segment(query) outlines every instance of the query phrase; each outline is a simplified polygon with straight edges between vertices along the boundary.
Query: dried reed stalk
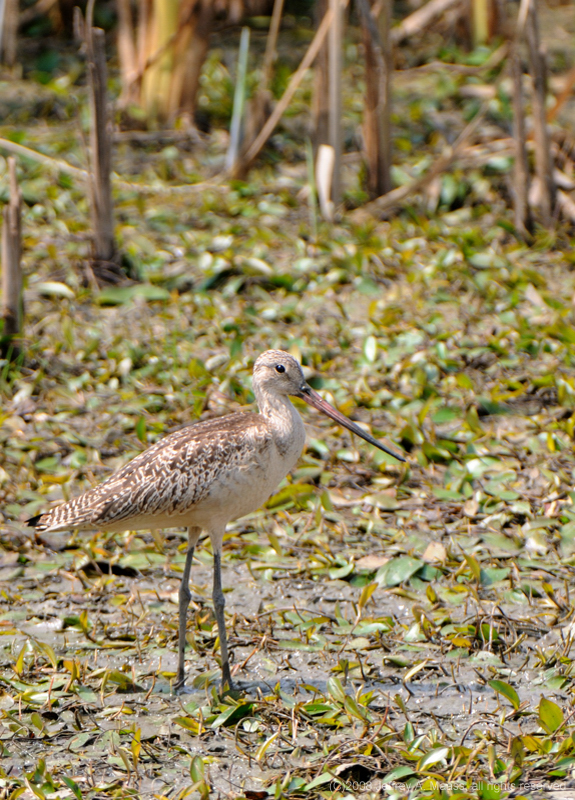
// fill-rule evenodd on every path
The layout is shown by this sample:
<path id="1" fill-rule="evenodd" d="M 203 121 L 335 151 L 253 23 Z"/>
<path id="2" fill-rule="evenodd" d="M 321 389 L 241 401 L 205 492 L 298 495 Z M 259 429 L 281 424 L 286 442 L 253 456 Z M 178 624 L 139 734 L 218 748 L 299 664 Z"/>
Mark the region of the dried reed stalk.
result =
<path id="1" fill-rule="evenodd" d="M 105 32 L 101 29 L 91 27 L 91 15 L 87 14 L 85 30 L 86 38 L 91 118 L 90 143 L 90 155 L 91 159 L 89 180 L 91 201 L 92 220 L 94 236 L 94 257 L 96 261 L 113 262 L 116 251 L 114 237 L 113 207 L 110 176 L 111 170 L 111 141 L 108 124 L 107 83 L 107 72 L 105 50 Z"/>
<path id="2" fill-rule="evenodd" d="M 517 233 L 527 240 L 532 227 L 532 223 L 528 201 L 529 189 L 529 173 L 527 157 L 525 122 L 523 95 L 523 72 L 520 55 L 516 45 L 512 52 L 511 58 L 513 77 L 513 134 L 515 150 L 513 181 L 514 218 Z"/>
<path id="3" fill-rule="evenodd" d="M 332 183 L 331 188 L 331 199 L 335 205 L 339 202 L 341 191 L 341 172 L 342 138 L 341 126 L 342 104 L 342 8 L 340 0 L 329 0 L 329 4 L 332 11 L 332 21 L 328 35 L 328 70 L 329 78 L 328 139 L 327 143 L 333 148 L 334 153 Z"/>
<path id="4" fill-rule="evenodd" d="M 553 160 L 551 154 L 546 115 L 546 97 L 547 93 L 546 78 L 546 64 L 545 53 L 540 44 L 537 11 L 537 0 L 530 0 L 525 21 L 525 37 L 527 43 L 529 66 L 533 84 L 532 101 L 533 131 L 535 146 L 535 168 L 538 181 L 538 208 L 542 224 L 547 227 L 551 226 L 554 214 L 556 199 L 556 189 L 553 176 Z"/>
<path id="5" fill-rule="evenodd" d="M 2 353 L 5 357 L 9 353 L 13 356 L 17 355 L 18 349 L 12 341 L 14 337 L 20 337 L 22 333 L 23 319 L 23 303 L 21 257 L 21 193 L 17 183 L 15 161 L 14 157 L 8 157 L 10 199 L 4 210 L 2 233 L 1 259 L 2 263 L 2 315 L 3 319 L 2 342 Z"/>
<path id="6" fill-rule="evenodd" d="M 373 15 L 373 9 L 367 0 L 359 0 L 358 5 L 360 13 L 365 56 L 366 92 L 363 130 L 367 169 L 368 192 L 371 199 L 382 195 L 391 190 L 391 76 L 393 65 L 390 37 L 391 10 L 389 0 L 383 0 L 379 4 L 379 15 L 377 21 Z"/>

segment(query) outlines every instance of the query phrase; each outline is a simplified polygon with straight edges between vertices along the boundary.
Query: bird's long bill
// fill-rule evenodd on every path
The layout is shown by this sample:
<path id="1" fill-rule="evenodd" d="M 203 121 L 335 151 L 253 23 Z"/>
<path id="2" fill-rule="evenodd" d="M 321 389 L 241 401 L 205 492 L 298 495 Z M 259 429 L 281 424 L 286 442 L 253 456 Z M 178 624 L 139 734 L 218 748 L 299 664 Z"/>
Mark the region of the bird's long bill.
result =
<path id="1" fill-rule="evenodd" d="M 400 461 L 405 462 L 405 458 L 393 450 L 388 448 L 345 416 L 326 401 L 314 390 L 309 385 L 304 384 L 301 389 L 300 397 L 311 406 L 325 414 L 339 424 L 365 440 L 366 441 Z"/>

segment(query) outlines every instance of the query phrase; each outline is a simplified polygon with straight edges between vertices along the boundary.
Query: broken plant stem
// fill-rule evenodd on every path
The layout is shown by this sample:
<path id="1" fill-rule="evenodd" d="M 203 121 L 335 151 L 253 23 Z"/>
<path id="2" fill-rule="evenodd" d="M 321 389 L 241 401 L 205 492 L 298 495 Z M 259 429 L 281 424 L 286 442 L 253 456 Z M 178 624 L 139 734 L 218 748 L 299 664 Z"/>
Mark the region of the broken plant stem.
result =
<path id="1" fill-rule="evenodd" d="M 335 206 L 340 199 L 342 140 L 341 130 L 342 98 L 342 6 L 340 0 L 329 0 L 329 6 L 332 11 L 332 20 L 328 35 L 328 96 L 329 100 L 328 113 L 328 143 L 333 149 L 333 167 L 331 185 L 331 199 Z"/>
<path id="2" fill-rule="evenodd" d="M 113 210 L 110 175 L 111 169 L 111 143 L 108 127 L 107 88 L 107 74 L 105 50 L 105 33 L 101 28 L 92 28 L 90 17 L 87 16 L 85 29 L 86 33 L 87 57 L 90 94 L 91 123 L 90 136 L 90 150 L 91 166 L 89 178 L 94 240 L 94 256 L 96 260 L 109 262 L 114 260 L 115 252 Z"/>
<path id="3" fill-rule="evenodd" d="M 529 187 L 529 174 L 527 157 L 525 123 L 523 99 L 523 73 L 520 55 L 517 46 L 513 50 L 511 58 L 513 77 L 513 133 L 515 149 L 515 154 L 513 178 L 513 184 L 514 220 L 517 233 L 525 239 L 529 238 L 532 225 L 528 201 Z"/>
<path id="4" fill-rule="evenodd" d="M 378 197 L 391 190 L 391 76 L 393 64 L 389 33 L 391 17 L 390 13 L 391 9 L 389 0 L 384 0 L 380 5 L 379 19 L 375 19 L 368 0 L 359 0 L 358 5 L 360 13 L 365 54 L 365 68 L 366 88 L 363 132 L 367 167 L 367 182 L 370 198 Z"/>
<path id="5" fill-rule="evenodd" d="M 545 55 L 540 45 L 537 14 L 536 0 L 530 0 L 525 25 L 525 35 L 528 51 L 529 67 L 533 83 L 532 100 L 533 132 L 535 144 L 535 165 L 538 182 L 538 205 L 541 222 L 546 228 L 552 224 L 556 198 L 556 189 L 553 177 L 553 162 L 551 154 L 546 115 L 546 70 Z"/>
<path id="6" fill-rule="evenodd" d="M 18 349 L 13 341 L 13 337 L 20 337 L 22 333 L 23 315 L 23 304 L 21 258 L 21 193 L 17 183 L 15 161 L 11 156 L 8 160 L 9 173 L 10 199 L 4 210 L 2 233 L 1 259 L 2 263 L 2 311 L 3 323 L 1 351 L 4 356 L 10 354 L 12 358 L 18 355 Z"/>

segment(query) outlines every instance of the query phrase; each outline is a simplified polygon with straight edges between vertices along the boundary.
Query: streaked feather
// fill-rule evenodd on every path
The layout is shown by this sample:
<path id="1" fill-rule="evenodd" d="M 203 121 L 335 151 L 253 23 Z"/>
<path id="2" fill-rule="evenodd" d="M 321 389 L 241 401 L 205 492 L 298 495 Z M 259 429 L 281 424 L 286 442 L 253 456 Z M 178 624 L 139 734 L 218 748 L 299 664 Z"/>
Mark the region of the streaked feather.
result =
<path id="1" fill-rule="evenodd" d="M 85 528 L 104 527 L 143 517 L 174 518 L 174 524 L 205 499 L 225 473 L 255 469 L 255 461 L 272 443 L 272 433 L 260 415 L 240 412 L 190 425 L 167 436 L 130 461 L 127 465 L 96 487 L 34 519 L 37 531 L 55 531 L 70 528 Z"/>

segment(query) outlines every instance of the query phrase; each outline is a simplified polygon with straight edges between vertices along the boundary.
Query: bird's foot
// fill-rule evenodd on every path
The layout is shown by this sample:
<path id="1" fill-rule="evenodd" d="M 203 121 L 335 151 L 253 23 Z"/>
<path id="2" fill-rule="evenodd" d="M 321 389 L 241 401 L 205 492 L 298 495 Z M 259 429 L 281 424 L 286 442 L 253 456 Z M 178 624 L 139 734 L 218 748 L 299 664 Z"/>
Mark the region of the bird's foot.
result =
<path id="1" fill-rule="evenodd" d="M 177 679 L 173 685 L 173 688 L 177 694 L 185 692 L 185 675 L 182 671 L 182 673 L 178 674 Z"/>
<path id="2" fill-rule="evenodd" d="M 220 694 L 223 696 L 230 694 L 233 694 L 237 692 L 237 688 L 232 679 L 231 674 L 228 662 L 222 668 L 222 677 L 220 687 Z"/>
<path id="3" fill-rule="evenodd" d="M 222 683 L 220 686 L 219 697 L 222 699 L 230 696 L 234 700 L 239 700 L 243 695 L 241 688 L 237 684 L 233 683 L 231 687 L 227 684 Z"/>

